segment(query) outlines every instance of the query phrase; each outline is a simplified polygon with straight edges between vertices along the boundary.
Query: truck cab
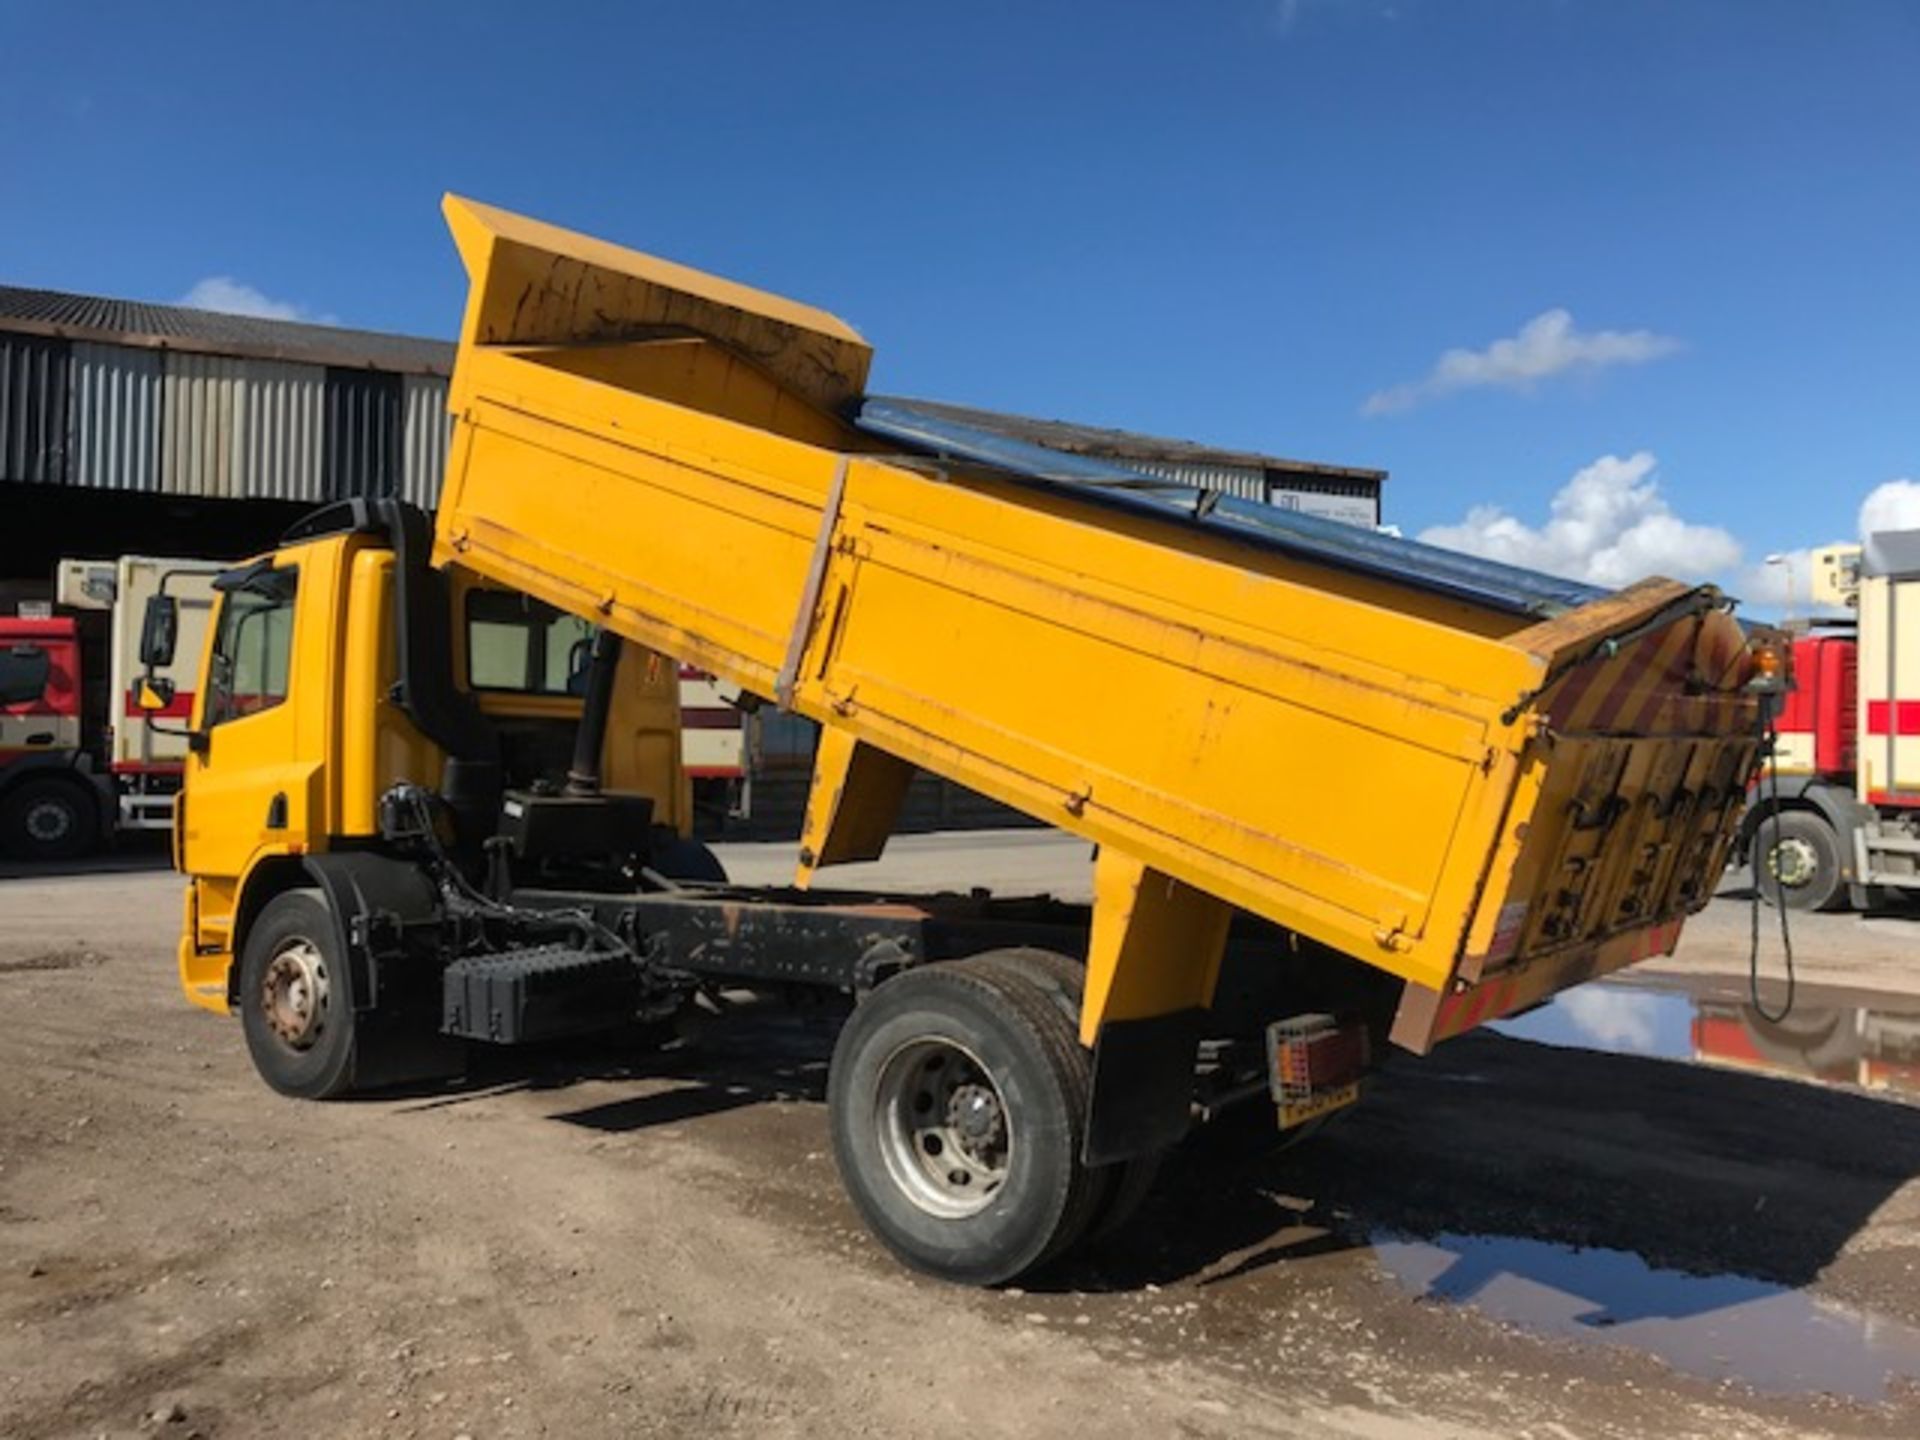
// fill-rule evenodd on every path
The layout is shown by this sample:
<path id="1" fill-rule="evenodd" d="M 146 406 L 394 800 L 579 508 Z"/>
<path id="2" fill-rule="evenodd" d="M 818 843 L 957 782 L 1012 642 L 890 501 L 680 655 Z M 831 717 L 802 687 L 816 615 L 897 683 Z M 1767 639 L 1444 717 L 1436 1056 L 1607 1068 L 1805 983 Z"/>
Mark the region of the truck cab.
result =
<path id="1" fill-rule="evenodd" d="M 237 1002 L 235 957 L 251 921 L 283 890 L 310 882 L 316 858 L 377 845 L 383 832 L 380 799 L 402 785 L 444 796 L 450 848 L 475 875 L 486 864 L 480 830 L 507 789 L 556 794 L 566 785 L 594 633 L 589 623 L 459 570 L 438 573 L 418 564 L 404 583 L 396 567 L 418 557 L 393 541 L 393 528 L 425 535 L 419 512 L 352 504 L 314 516 L 277 549 L 222 573 L 189 719 L 186 798 L 175 815 L 175 861 L 190 877 L 179 969 L 190 999 L 224 1013 Z M 615 671 L 601 767 L 605 790 L 644 802 L 650 847 L 682 857 L 691 808 L 679 747 L 677 669 L 637 647 L 626 653 Z"/>

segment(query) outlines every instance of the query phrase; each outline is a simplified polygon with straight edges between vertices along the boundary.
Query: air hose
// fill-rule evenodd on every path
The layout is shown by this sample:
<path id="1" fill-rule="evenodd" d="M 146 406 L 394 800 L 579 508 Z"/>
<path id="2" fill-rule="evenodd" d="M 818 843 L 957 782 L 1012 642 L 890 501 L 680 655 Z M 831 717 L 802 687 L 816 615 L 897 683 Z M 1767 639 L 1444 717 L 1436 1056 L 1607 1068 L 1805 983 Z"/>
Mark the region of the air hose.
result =
<path id="1" fill-rule="evenodd" d="M 1772 871 L 1776 865 L 1775 853 L 1779 844 L 1782 809 L 1779 802 L 1779 778 L 1775 755 L 1777 728 L 1773 696 L 1759 696 L 1758 752 L 1766 766 L 1755 798 L 1770 781 L 1771 801 L 1768 812 L 1754 833 L 1758 841 L 1761 830 L 1771 823 L 1773 844 L 1761 847 L 1752 858 L 1753 879 L 1750 907 L 1749 991 L 1752 1011 L 1765 1023 L 1780 1024 L 1793 1010 L 1796 988 L 1795 964 L 1790 931 L 1789 909 L 1783 890 L 1777 894 L 1774 907 L 1778 910 L 1786 976 L 1786 997 L 1778 1012 L 1769 1012 L 1760 995 L 1759 965 L 1761 937 L 1762 865 Z"/>

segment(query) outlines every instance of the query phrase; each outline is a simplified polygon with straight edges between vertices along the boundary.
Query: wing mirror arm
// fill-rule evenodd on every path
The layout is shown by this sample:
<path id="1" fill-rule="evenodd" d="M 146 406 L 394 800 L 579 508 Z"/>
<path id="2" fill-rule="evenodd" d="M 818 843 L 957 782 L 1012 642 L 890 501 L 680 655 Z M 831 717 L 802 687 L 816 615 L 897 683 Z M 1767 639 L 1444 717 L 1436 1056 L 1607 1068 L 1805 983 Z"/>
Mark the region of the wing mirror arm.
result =
<path id="1" fill-rule="evenodd" d="M 194 753 L 205 753 L 204 736 L 188 727 L 162 725 L 157 717 L 172 707 L 177 692 L 175 683 L 158 672 L 173 662 L 178 643 L 179 609 L 177 598 L 162 591 L 148 598 L 144 612 L 139 647 L 142 674 L 135 687 L 135 705 L 155 733 L 185 737 Z"/>

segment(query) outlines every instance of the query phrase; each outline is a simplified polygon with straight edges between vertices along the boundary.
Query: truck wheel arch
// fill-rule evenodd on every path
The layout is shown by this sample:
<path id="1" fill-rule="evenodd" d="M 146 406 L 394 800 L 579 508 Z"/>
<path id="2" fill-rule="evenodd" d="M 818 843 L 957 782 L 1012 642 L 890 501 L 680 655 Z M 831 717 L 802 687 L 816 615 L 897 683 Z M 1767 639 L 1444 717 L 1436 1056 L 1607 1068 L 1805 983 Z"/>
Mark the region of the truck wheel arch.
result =
<path id="1" fill-rule="evenodd" d="M 1824 820 L 1833 831 L 1839 846 L 1843 871 L 1851 872 L 1854 852 L 1854 835 L 1863 817 L 1863 808 L 1851 793 L 1813 777 L 1783 777 L 1776 796 L 1771 780 L 1757 788 L 1747 807 L 1738 834 L 1737 852 L 1742 859 L 1752 861 L 1753 847 L 1761 824 L 1777 809 L 1783 813 L 1811 813 Z"/>
<path id="2" fill-rule="evenodd" d="M 267 905 L 284 892 L 310 883 L 301 856 L 273 855 L 261 859 L 250 868 L 242 884 L 229 946 L 233 961 L 227 969 L 228 1006 L 230 1010 L 237 1008 L 239 1001 L 240 958 L 254 924 Z"/>
<path id="3" fill-rule="evenodd" d="M 384 913 L 405 920 L 430 920 L 438 911 L 435 888 L 415 864 L 372 853 L 345 852 L 303 856 L 277 855 L 257 861 L 244 882 L 231 944 L 233 956 L 241 955 L 251 927 L 264 908 L 286 890 L 317 886 L 325 897 L 333 917 L 340 953 L 348 958 L 355 1009 L 374 1009 L 379 995 L 377 947 L 369 946 L 360 917 Z M 238 964 L 228 967 L 229 1004 L 237 1004 Z"/>

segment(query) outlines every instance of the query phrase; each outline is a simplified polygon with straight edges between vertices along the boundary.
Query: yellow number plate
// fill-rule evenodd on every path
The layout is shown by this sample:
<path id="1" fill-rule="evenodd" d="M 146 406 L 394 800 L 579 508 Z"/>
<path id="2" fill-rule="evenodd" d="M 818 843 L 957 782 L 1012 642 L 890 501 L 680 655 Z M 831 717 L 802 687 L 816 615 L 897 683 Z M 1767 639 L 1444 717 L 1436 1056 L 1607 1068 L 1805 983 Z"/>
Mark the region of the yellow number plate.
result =
<path id="1" fill-rule="evenodd" d="M 1322 1092 L 1303 1101 L 1279 1104 L 1278 1111 L 1280 1129 L 1289 1129 L 1313 1119 L 1355 1104 L 1359 1100 L 1360 1088 L 1358 1081 Z"/>

